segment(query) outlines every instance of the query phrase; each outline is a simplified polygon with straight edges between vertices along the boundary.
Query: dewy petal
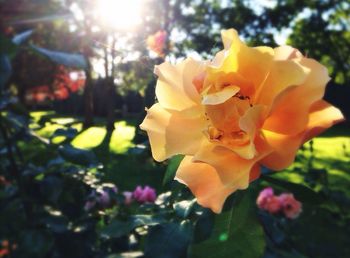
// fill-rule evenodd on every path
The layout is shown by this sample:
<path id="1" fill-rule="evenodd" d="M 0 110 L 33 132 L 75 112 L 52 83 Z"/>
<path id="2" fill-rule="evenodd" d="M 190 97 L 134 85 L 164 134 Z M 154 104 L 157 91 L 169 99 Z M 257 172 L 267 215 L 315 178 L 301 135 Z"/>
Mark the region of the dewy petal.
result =
<path id="1" fill-rule="evenodd" d="M 240 88 L 232 85 L 233 86 L 228 86 L 217 92 L 213 93 L 209 93 L 204 95 L 202 100 L 202 104 L 205 105 L 215 105 L 223 103 L 235 95 L 240 91 Z"/>
<path id="2" fill-rule="evenodd" d="M 304 137 L 303 142 L 307 141 L 313 137 L 321 133 L 330 127 L 337 123 L 344 121 L 344 117 L 340 110 L 323 100 L 321 100 L 314 103 L 311 108 L 310 111 L 309 119 L 306 131 Z"/>
<path id="3" fill-rule="evenodd" d="M 194 163 L 191 156 L 186 156 L 182 161 L 177 171 L 175 179 L 184 184 L 188 186 L 192 192 L 196 197 L 199 204 L 203 206 L 211 209 L 216 213 L 220 213 L 222 209 L 224 203 L 226 199 L 230 194 L 236 190 L 234 186 L 228 186 L 223 183 L 220 178 L 217 171 L 215 168 L 205 163 L 198 162 Z"/>
<path id="4" fill-rule="evenodd" d="M 293 88 L 283 93 L 275 102 L 270 114 L 269 118 L 265 121 L 264 128 L 265 129 L 279 133 L 286 134 L 296 134 L 304 130 L 308 122 L 309 110 L 311 106 L 314 102 L 319 100 L 323 97 L 326 85 L 329 80 L 327 69 L 322 65 L 311 59 L 304 58 L 300 62 L 301 65 L 308 68 L 310 72 L 305 81 L 302 85 Z"/>
<path id="5" fill-rule="evenodd" d="M 245 45 L 239 38 L 237 31 L 233 29 L 228 30 L 224 30 L 221 32 L 222 38 L 225 48 L 224 55 L 220 54 L 220 58 L 215 57 L 215 63 L 212 67 L 208 67 L 210 72 L 223 72 L 227 73 L 236 72 L 245 78 L 250 78 L 256 88 L 264 81 L 269 71 L 273 58 L 274 53 L 272 48 L 266 47 L 260 47 L 252 48 Z M 221 62 L 217 61 L 220 59 Z"/>
<path id="6" fill-rule="evenodd" d="M 140 127 L 141 129 L 146 130 L 149 137 L 153 158 L 158 161 L 162 161 L 176 154 L 193 155 L 199 147 L 200 144 L 204 136 L 202 132 L 206 126 L 206 122 L 205 118 L 200 116 L 196 117 L 188 118 L 180 115 L 176 112 L 171 112 L 161 107 L 161 106 L 158 102 L 147 111 L 147 115 Z"/>
<path id="7" fill-rule="evenodd" d="M 158 100 L 162 107 L 170 110 L 181 111 L 200 105 L 201 98 L 195 86 L 192 81 L 195 76 L 205 71 L 205 65 L 201 62 L 197 62 L 189 58 L 175 65 L 166 62 L 159 65 L 155 67 L 155 72 L 159 77 L 156 87 L 156 95 Z"/>

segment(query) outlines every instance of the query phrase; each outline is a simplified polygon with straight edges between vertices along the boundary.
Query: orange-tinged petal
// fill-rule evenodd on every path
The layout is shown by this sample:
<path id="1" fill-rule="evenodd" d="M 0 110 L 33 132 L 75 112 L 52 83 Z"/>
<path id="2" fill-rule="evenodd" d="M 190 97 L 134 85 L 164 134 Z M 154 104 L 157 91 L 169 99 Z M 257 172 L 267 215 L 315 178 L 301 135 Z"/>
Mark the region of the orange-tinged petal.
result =
<path id="1" fill-rule="evenodd" d="M 202 100 L 202 104 L 205 105 L 215 105 L 223 103 L 235 95 L 240 91 L 240 88 L 232 85 L 233 86 L 228 86 L 217 92 L 212 93 L 208 93 L 203 96 Z"/>
<path id="2" fill-rule="evenodd" d="M 204 162 L 212 166 L 217 170 L 222 182 L 229 185 L 236 185 L 237 189 L 243 189 L 248 186 L 249 178 L 249 174 L 251 169 L 256 162 L 262 158 L 270 153 L 270 148 L 257 142 L 256 146 L 258 155 L 257 155 L 252 159 L 246 159 L 242 158 L 238 155 L 232 151 L 224 147 L 215 144 L 204 141 L 203 142 L 199 149 L 194 156 L 193 161 L 198 162 Z"/>
<path id="3" fill-rule="evenodd" d="M 303 142 L 307 141 L 313 137 L 321 133 L 330 127 L 337 123 L 344 121 L 344 117 L 340 110 L 323 100 L 315 102 L 312 106 L 310 110 L 310 114 L 306 132 L 304 136 Z"/>
<path id="4" fill-rule="evenodd" d="M 309 110 L 312 104 L 323 97 L 326 85 L 329 80 L 327 69 L 322 65 L 311 59 L 304 58 L 300 62 L 300 64 L 310 69 L 310 72 L 303 84 L 283 93 L 275 102 L 270 114 L 269 118 L 265 121 L 264 128 L 265 129 L 279 133 L 286 134 L 296 134 L 304 130 L 308 122 Z"/>
<path id="5" fill-rule="evenodd" d="M 249 177 L 249 182 L 250 182 L 254 181 L 260 177 L 261 173 L 260 165 L 257 163 L 252 167 Z"/>
<path id="6" fill-rule="evenodd" d="M 176 65 L 172 65 L 166 62 L 160 65 L 156 66 L 155 72 L 159 77 L 156 87 L 156 95 L 158 100 L 162 107 L 166 108 L 170 110 L 182 111 L 188 109 L 198 106 L 201 100 L 200 96 L 195 86 L 192 82 L 195 76 L 205 71 L 203 63 L 194 61 L 193 59 L 186 59 L 185 61 L 181 62 Z"/>
<path id="7" fill-rule="evenodd" d="M 193 155 L 199 147 L 200 144 L 204 136 L 202 132 L 207 125 L 204 117 L 199 116 L 190 118 L 183 116 L 176 112 L 171 112 L 161 107 L 161 106 L 158 102 L 147 111 L 147 115 L 140 127 L 141 129 L 146 130 L 149 137 L 153 158 L 158 161 L 162 161 L 174 155 L 178 154 Z"/>
<path id="8" fill-rule="evenodd" d="M 268 131 L 264 131 L 266 141 L 275 151 L 260 162 L 267 167 L 274 170 L 281 170 L 291 165 L 295 158 L 296 153 L 299 147 L 308 140 L 322 132 L 333 125 L 344 120 L 344 118 L 340 110 L 334 107 L 325 101 L 321 100 L 314 103 L 311 108 L 308 117 L 308 123 L 304 131 L 295 135 L 288 135 L 276 133 Z"/>
<path id="9" fill-rule="evenodd" d="M 224 56 L 220 55 L 221 63 L 216 60 L 215 65 L 209 68 L 209 71 L 214 72 L 223 72 L 227 73 L 236 72 L 245 78 L 250 78 L 256 88 L 264 81 L 267 75 L 273 60 L 273 49 L 268 47 L 261 47 L 251 48 L 245 45 L 239 38 L 238 34 L 236 30 L 231 29 L 229 30 L 223 30 L 221 33 L 224 45 L 226 50 Z"/>
<path id="10" fill-rule="evenodd" d="M 285 168 L 292 164 L 295 158 L 296 153 L 299 147 L 301 146 L 304 133 L 300 133 L 296 135 L 288 135 L 276 133 L 269 131 L 263 131 L 266 143 L 274 150 L 272 153 L 261 160 L 260 163 L 269 168 L 273 170 L 280 170 Z"/>
<path id="11" fill-rule="evenodd" d="M 232 192 L 236 190 L 234 187 L 227 186 L 222 182 L 218 173 L 213 167 L 205 163 L 198 162 L 194 163 L 191 156 L 186 156 L 182 161 L 177 171 L 175 179 L 184 184 L 188 186 L 192 192 L 196 197 L 199 204 L 203 206 L 212 209 L 216 213 L 220 213 L 222 209 L 224 203 L 226 199 Z"/>
<path id="12" fill-rule="evenodd" d="M 263 121 L 265 114 L 266 107 L 262 105 L 256 105 L 249 108 L 248 108 L 244 115 L 240 118 L 239 123 L 240 128 L 249 134 L 254 135 L 255 135 L 256 129 L 260 128 L 263 122 Z"/>
<path id="13" fill-rule="evenodd" d="M 281 46 L 274 49 L 274 60 L 287 60 L 295 58 L 300 58 L 304 56 L 296 49 L 290 46 Z"/>
<path id="14" fill-rule="evenodd" d="M 255 103 L 264 105 L 271 106 L 276 97 L 291 86 L 299 85 L 305 81 L 309 72 L 309 69 L 303 66 L 299 62 L 292 60 L 277 60 L 279 61 L 274 61 L 268 76 L 264 82 L 259 88 L 256 93 L 253 102 Z"/>

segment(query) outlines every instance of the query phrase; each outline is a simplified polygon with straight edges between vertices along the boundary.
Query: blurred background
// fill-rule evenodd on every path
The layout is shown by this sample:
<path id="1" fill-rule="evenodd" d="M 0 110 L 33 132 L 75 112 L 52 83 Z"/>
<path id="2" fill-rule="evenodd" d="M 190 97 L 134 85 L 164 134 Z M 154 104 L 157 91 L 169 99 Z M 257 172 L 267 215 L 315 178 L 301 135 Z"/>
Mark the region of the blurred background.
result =
<path id="1" fill-rule="evenodd" d="M 209 59 L 222 48 L 220 30 L 235 27 L 242 39 L 250 46 L 266 45 L 270 46 L 291 45 L 308 57 L 316 59 L 328 68 L 331 78 L 326 91 L 325 99 L 341 109 L 346 118 L 350 118 L 350 1 L 342 0 L 133 0 L 0 0 L 0 88 L 3 93 L 0 102 L 2 130 L 0 156 L 1 221 L 0 241 L 9 240 L 18 257 L 108 257 L 102 255 L 126 249 L 120 244 L 99 242 L 95 228 L 105 227 L 105 215 L 92 216 L 84 210 L 89 192 L 107 182 L 116 185 L 120 191 L 131 191 L 138 185 L 150 185 L 159 193 L 168 189 L 162 178 L 172 163 L 157 163 L 152 160 L 146 135 L 137 128 L 145 115 L 145 107 L 150 107 L 155 101 L 155 84 L 157 79 L 153 73 L 154 66 L 165 61 L 175 62 L 190 57 L 197 59 Z M 320 211 L 305 205 L 303 218 L 287 230 L 293 244 L 287 245 L 281 239 L 281 231 L 269 231 L 277 238 L 266 257 L 349 257 L 349 218 L 350 196 L 349 187 L 350 137 L 349 122 L 345 121 L 304 146 L 300 151 L 295 164 L 275 177 L 307 186 L 324 194 L 330 200 Z M 64 241 L 68 236 L 72 242 Z M 312 238 L 312 243 L 305 243 Z"/>

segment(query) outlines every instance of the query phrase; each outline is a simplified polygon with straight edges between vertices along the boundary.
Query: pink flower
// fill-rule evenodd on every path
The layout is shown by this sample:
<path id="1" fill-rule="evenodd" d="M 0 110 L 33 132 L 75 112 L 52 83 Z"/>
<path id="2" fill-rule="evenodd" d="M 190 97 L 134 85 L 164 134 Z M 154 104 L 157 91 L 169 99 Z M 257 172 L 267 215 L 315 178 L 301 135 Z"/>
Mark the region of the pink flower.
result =
<path id="1" fill-rule="evenodd" d="M 281 204 L 282 210 L 285 216 L 290 219 L 294 219 L 297 218 L 300 214 L 302 210 L 302 206 L 301 202 L 300 202 L 295 199 L 293 194 L 291 194 L 283 193 L 285 194 L 281 194 L 278 198 Z"/>
<path id="2" fill-rule="evenodd" d="M 164 56 L 164 52 L 167 36 L 167 32 L 163 30 L 161 30 L 152 35 L 148 36 L 147 41 L 147 45 L 150 50 L 156 53 L 160 56 L 162 57 Z"/>
<path id="3" fill-rule="evenodd" d="M 141 186 L 137 186 L 133 193 L 133 198 L 139 202 L 142 203 L 149 202 L 153 203 L 154 202 L 156 198 L 156 194 L 155 189 L 152 188 L 148 186 L 144 186 L 143 190 Z"/>
<path id="4" fill-rule="evenodd" d="M 266 209 L 266 205 L 269 199 L 274 196 L 274 192 L 272 188 L 271 187 L 267 187 L 260 192 L 258 197 L 256 201 L 257 204 L 260 209 Z"/>
<path id="5" fill-rule="evenodd" d="M 273 197 L 269 197 L 265 205 L 265 208 L 263 208 L 269 212 L 269 213 L 274 214 L 275 214 L 281 211 L 282 205 L 281 207 L 281 203 L 278 197 L 276 196 L 271 196 Z"/>
<path id="6" fill-rule="evenodd" d="M 124 202 L 126 206 L 127 205 L 130 205 L 132 203 L 133 199 L 133 192 L 128 191 L 124 191 L 123 194 L 125 198 Z"/>

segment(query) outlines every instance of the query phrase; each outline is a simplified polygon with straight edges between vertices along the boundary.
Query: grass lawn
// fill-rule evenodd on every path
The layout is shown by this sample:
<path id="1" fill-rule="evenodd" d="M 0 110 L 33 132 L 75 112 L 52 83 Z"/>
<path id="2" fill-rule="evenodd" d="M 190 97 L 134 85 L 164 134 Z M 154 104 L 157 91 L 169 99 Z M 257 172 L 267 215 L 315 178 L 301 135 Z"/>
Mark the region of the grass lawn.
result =
<path id="1" fill-rule="evenodd" d="M 71 141 L 72 145 L 78 148 L 89 149 L 93 150 L 106 167 L 106 180 L 110 180 L 129 188 L 133 187 L 142 178 L 144 184 L 154 183 L 154 176 L 161 177 L 164 172 L 164 167 L 152 161 L 151 156 L 147 154 L 142 160 L 139 156 L 125 155 L 130 147 L 134 147 L 132 140 L 135 134 L 135 121 L 117 121 L 115 124 L 115 129 L 111 135 L 107 135 L 103 119 L 96 119 L 96 125 L 86 130 L 82 130 L 82 126 L 81 119 L 56 115 L 53 111 L 40 111 L 36 112 L 30 112 L 34 122 L 32 126 L 39 135 L 45 138 L 49 138 L 53 134 L 55 130 L 69 125 L 77 130 L 79 134 Z M 313 167 L 320 169 L 327 169 L 329 173 L 329 183 L 335 189 L 344 189 L 350 197 L 349 187 L 350 183 L 349 165 L 350 161 L 350 131 L 343 126 L 336 126 L 313 140 L 312 145 L 314 150 Z M 304 181 L 304 177 L 297 168 L 306 165 L 298 160 L 293 165 L 280 173 L 276 174 L 279 177 L 298 183 Z M 311 157 L 310 143 L 306 143 L 303 149 L 299 151 L 299 154 L 304 157 L 304 161 Z M 44 117 L 49 118 L 44 127 L 39 128 L 37 124 Z M 61 143 L 65 138 L 61 136 L 53 138 L 53 143 Z M 155 182 L 160 187 L 162 177 Z M 127 177 L 129 182 L 124 182 Z"/>

